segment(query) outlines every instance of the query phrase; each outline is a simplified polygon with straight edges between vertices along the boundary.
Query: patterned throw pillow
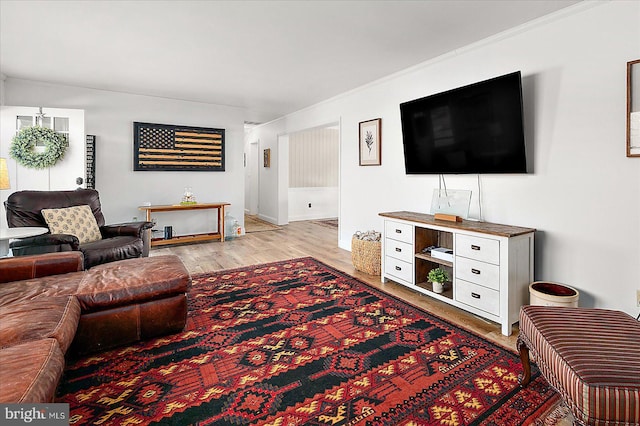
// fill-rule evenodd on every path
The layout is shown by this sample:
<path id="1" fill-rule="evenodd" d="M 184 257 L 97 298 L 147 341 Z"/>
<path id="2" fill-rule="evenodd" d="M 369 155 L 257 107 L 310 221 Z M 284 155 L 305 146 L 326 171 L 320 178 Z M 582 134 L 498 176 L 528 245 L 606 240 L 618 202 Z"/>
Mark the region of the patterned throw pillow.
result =
<path id="1" fill-rule="evenodd" d="M 66 234 L 75 235 L 79 240 L 80 244 L 101 240 L 101 234 L 95 218 L 89 206 L 86 205 L 55 209 L 43 209 L 41 212 L 49 228 L 51 234 Z"/>

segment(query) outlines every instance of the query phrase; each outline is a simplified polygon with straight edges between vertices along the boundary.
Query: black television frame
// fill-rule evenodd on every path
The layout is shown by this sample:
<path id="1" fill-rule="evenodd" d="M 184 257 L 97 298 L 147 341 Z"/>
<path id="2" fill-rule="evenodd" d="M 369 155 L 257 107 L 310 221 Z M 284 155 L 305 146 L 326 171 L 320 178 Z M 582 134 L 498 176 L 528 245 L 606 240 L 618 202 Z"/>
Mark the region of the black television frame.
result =
<path id="1" fill-rule="evenodd" d="M 486 80 L 448 90 L 400 104 L 403 146 L 406 174 L 524 174 L 528 173 L 525 134 L 521 72 L 517 71 Z M 485 133 L 471 140 L 472 133 L 466 128 L 466 133 L 459 130 L 465 126 L 469 127 L 481 123 L 476 121 L 470 125 L 460 124 L 461 117 L 471 112 L 492 114 L 496 115 L 496 108 L 501 108 L 498 123 L 487 120 L 483 128 L 477 127 Z M 481 110 L 479 106 L 474 109 L 461 101 L 471 102 L 475 96 L 475 102 L 493 106 L 490 111 Z M 507 130 L 508 134 L 495 137 L 495 130 L 500 125 Z M 480 145 L 494 145 L 492 151 Z M 442 136 L 437 143 L 434 132 Z M 417 119 L 424 120 L 424 123 L 416 124 Z M 502 148 L 502 154 L 495 147 Z M 480 140 L 478 146 L 472 145 Z M 442 160 L 445 156 L 449 157 L 446 161 Z M 446 124 L 449 119 L 449 129 Z"/>

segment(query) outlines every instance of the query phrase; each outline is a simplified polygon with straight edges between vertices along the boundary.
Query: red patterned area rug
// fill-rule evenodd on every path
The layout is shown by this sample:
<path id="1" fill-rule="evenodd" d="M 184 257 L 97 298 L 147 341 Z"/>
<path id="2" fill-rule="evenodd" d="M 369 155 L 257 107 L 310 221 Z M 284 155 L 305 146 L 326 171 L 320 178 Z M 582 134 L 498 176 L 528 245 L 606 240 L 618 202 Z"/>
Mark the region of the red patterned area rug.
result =
<path id="1" fill-rule="evenodd" d="M 518 356 L 442 319 L 377 290 L 312 258 L 304 258 L 196 276 L 189 294 L 189 318 L 184 332 L 73 361 L 66 368 L 56 402 L 70 403 L 70 424 L 133 425 L 145 424 L 260 425 L 512 425 L 534 424 L 539 416 L 557 403 L 557 396 L 534 367 L 532 384 L 520 390 L 517 377 L 521 370 Z"/>
<path id="2" fill-rule="evenodd" d="M 533 426 L 573 426 L 575 424 L 575 418 L 566 404 L 558 396 L 556 404 L 548 405 L 548 409 L 542 411 L 537 414 Z"/>

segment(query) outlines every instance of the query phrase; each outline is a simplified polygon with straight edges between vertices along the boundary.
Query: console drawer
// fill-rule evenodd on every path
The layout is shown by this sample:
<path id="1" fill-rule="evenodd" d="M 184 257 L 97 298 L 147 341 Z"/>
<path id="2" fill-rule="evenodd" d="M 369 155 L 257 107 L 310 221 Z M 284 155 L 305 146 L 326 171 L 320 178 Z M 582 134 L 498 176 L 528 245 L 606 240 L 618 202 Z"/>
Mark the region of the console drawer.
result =
<path id="1" fill-rule="evenodd" d="M 462 280 L 457 279 L 455 282 L 455 296 L 456 300 L 463 303 L 494 315 L 499 316 L 499 292 L 485 287 Z"/>
<path id="2" fill-rule="evenodd" d="M 412 244 L 394 240 L 386 237 L 385 242 L 385 256 L 388 256 L 408 262 L 412 262 L 414 256 Z"/>
<path id="3" fill-rule="evenodd" d="M 491 263 L 483 262 L 463 257 L 457 256 L 455 262 L 455 277 L 496 290 L 499 290 L 499 285 L 500 267 Z"/>
<path id="4" fill-rule="evenodd" d="M 457 256 L 461 256 L 472 259 L 491 263 L 499 265 L 500 246 L 500 242 L 497 240 L 486 238 L 457 234 L 455 242 L 455 251 Z"/>
<path id="5" fill-rule="evenodd" d="M 413 226 L 408 224 L 401 223 L 387 220 L 385 223 L 385 238 L 388 238 L 412 244 L 413 242 Z"/>
<path id="6" fill-rule="evenodd" d="M 385 275 L 396 277 L 409 283 L 412 283 L 413 269 L 413 263 L 406 262 L 404 261 L 387 256 L 385 256 Z"/>

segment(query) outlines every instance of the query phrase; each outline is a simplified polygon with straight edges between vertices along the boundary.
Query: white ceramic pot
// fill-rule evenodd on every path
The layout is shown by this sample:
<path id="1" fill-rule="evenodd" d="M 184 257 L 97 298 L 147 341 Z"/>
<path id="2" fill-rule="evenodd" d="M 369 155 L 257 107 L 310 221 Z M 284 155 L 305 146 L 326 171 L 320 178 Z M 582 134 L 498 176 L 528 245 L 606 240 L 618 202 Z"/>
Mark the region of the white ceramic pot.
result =
<path id="1" fill-rule="evenodd" d="M 537 281 L 530 284 L 529 288 L 530 292 L 530 305 L 549 306 L 578 307 L 579 297 L 579 291 L 567 285 L 549 281 Z"/>
<path id="2" fill-rule="evenodd" d="M 436 293 L 443 293 L 444 291 L 444 285 L 443 283 L 433 282 L 433 291 Z"/>

